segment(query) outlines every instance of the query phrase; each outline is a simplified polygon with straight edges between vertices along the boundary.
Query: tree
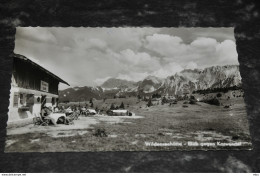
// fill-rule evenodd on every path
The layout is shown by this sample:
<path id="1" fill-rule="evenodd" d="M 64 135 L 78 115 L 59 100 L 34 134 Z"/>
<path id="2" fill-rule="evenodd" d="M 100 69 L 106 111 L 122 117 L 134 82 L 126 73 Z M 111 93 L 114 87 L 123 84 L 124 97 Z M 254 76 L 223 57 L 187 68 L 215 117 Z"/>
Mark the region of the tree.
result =
<path id="1" fill-rule="evenodd" d="M 115 105 L 112 103 L 110 107 L 110 110 L 114 110 L 115 109 Z"/>
<path id="2" fill-rule="evenodd" d="M 91 98 L 90 97 L 89 103 L 92 104 L 93 103 L 93 99 Z"/>
<path id="3" fill-rule="evenodd" d="M 151 100 L 151 98 L 148 102 L 147 106 L 149 107 L 153 105 Z"/>
<path id="4" fill-rule="evenodd" d="M 90 106 L 92 109 L 94 106 L 93 101 Z"/>
<path id="5" fill-rule="evenodd" d="M 167 103 L 167 100 L 165 96 L 162 98 L 162 104 Z"/>
<path id="6" fill-rule="evenodd" d="M 160 98 L 162 96 L 160 94 L 156 93 L 154 94 L 152 94 L 152 98 Z"/>
<path id="7" fill-rule="evenodd" d="M 125 109 L 124 105 L 123 101 L 119 107 L 121 109 Z"/>

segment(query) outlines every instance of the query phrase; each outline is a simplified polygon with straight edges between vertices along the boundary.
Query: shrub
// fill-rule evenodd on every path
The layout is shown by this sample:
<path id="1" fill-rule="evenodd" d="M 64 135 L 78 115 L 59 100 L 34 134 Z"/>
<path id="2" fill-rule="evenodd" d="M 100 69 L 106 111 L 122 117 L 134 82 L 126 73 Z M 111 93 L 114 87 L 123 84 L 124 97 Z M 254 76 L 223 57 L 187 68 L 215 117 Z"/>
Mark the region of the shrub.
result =
<path id="1" fill-rule="evenodd" d="M 221 93 L 216 93 L 218 94 L 215 96 L 220 97 L 223 95 Z"/>
<path id="2" fill-rule="evenodd" d="M 213 105 L 220 106 L 220 101 L 218 99 L 214 98 L 211 99 L 203 100 L 203 102 L 208 104 Z"/>
<path id="3" fill-rule="evenodd" d="M 166 136 L 162 133 L 160 132 L 156 134 L 160 135 L 158 136 Z"/>
<path id="4" fill-rule="evenodd" d="M 147 106 L 149 107 L 153 105 L 151 100 L 149 100 Z"/>
<path id="5" fill-rule="evenodd" d="M 190 100 L 195 100 L 195 96 L 191 95 L 190 98 Z"/>
<path id="6" fill-rule="evenodd" d="M 190 104 L 196 104 L 197 101 L 193 99 L 191 99 L 189 103 Z"/>
<path id="7" fill-rule="evenodd" d="M 166 97 L 163 97 L 162 100 L 162 104 L 167 103 L 167 101 Z"/>
<path id="8" fill-rule="evenodd" d="M 105 129 L 101 129 L 99 128 L 97 129 L 96 129 L 94 134 L 93 135 L 97 137 L 107 137 L 107 135 Z"/>

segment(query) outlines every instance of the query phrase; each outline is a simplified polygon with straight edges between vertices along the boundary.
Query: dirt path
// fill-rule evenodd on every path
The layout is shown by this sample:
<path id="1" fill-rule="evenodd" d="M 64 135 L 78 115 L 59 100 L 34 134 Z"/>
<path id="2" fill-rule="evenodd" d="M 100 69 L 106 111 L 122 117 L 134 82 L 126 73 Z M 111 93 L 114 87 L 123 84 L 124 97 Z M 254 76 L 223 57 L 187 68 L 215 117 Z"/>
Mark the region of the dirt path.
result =
<path id="1" fill-rule="evenodd" d="M 67 125 L 59 124 L 56 126 L 51 126 L 53 125 L 47 126 L 35 126 L 32 124 L 27 125 L 22 127 L 15 128 L 11 128 L 7 130 L 7 135 L 14 135 L 18 134 L 35 133 L 52 132 L 56 133 L 58 131 L 65 131 L 78 130 L 89 129 L 91 125 L 93 125 L 97 124 L 101 122 L 112 123 L 123 123 L 125 120 L 130 118 L 133 119 L 144 118 L 140 116 L 93 116 L 91 117 L 81 117 L 77 120 L 74 120 L 74 124 L 72 125 Z"/>

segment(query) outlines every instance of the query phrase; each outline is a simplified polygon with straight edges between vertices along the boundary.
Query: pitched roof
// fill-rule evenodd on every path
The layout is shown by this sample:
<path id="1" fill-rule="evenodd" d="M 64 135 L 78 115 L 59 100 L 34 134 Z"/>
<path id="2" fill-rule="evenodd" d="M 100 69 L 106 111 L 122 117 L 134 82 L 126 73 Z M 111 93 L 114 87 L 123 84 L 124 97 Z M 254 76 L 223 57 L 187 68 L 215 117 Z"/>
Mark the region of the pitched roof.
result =
<path id="1" fill-rule="evenodd" d="M 17 58 L 25 61 L 37 67 L 41 70 L 45 72 L 54 78 L 61 82 L 70 86 L 67 82 L 57 76 L 46 69 L 38 64 L 34 62 L 28 58 L 22 55 L 18 54 L 15 54 L 14 52 L 13 57 L 16 58 Z"/>

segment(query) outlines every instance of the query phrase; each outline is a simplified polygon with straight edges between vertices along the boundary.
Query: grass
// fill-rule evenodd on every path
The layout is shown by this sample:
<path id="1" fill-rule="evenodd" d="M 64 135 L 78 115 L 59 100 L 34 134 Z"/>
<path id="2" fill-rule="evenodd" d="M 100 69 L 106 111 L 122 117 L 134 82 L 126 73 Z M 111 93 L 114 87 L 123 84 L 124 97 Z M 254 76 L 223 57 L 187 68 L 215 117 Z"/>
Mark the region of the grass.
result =
<path id="1" fill-rule="evenodd" d="M 132 119 L 125 119 L 112 123 L 105 121 L 99 121 L 101 123 L 93 124 L 87 130 L 87 134 L 64 137 L 53 138 L 45 133 L 30 133 L 18 135 L 9 135 L 6 140 L 15 140 L 16 142 L 6 148 L 6 152 L 24 151 L 35 152 L 90 151 L 147 151 L 172 150 L 179 149 L 183 150 L 202 149 L 206 147 L 177 146 L 157 147 L 146 146 L 144 142 L 181 142 L 186 143 L 189 141 L 196 141 L 200 137 L 207 142 L 250 142 L 250 137 L 246 115 L 245 105 L 242 97 L 234 98 L 227 100 L 224 94 L 218 100 L 224 105 L 219 106 L 211 105 L 201 102 L 194 104 L 188 104 L 187 108 L 182 107 L 184 101 L 180 101 L 172 106 L 167 104 L 152 106 L 148 108 L 146 106 L 147 102 L 139 101 L 134 97 L 123 99 L 107 99 L 104 103 L 102 99 L 94 101 L 94 105 L 101 107 L 110 107 L 111 102 L 120 105 L 123 101 L 125 105 L 129 105 L 129 110 L 133 111 L 137 115 L 143 116 L 146 118 Z M 247 149 L 251 147 L 247 146 L 229 147 L 217 147 L 212 149 Z M 99 129 L 103 129 L 108 136 L 102 137 L 93 135 Z M 31 143 L 31 139 L 37 139 L 40 138 L 40 141 Z M 228 109 L 223 106 L 229 104 L 233 105 Z"/>

